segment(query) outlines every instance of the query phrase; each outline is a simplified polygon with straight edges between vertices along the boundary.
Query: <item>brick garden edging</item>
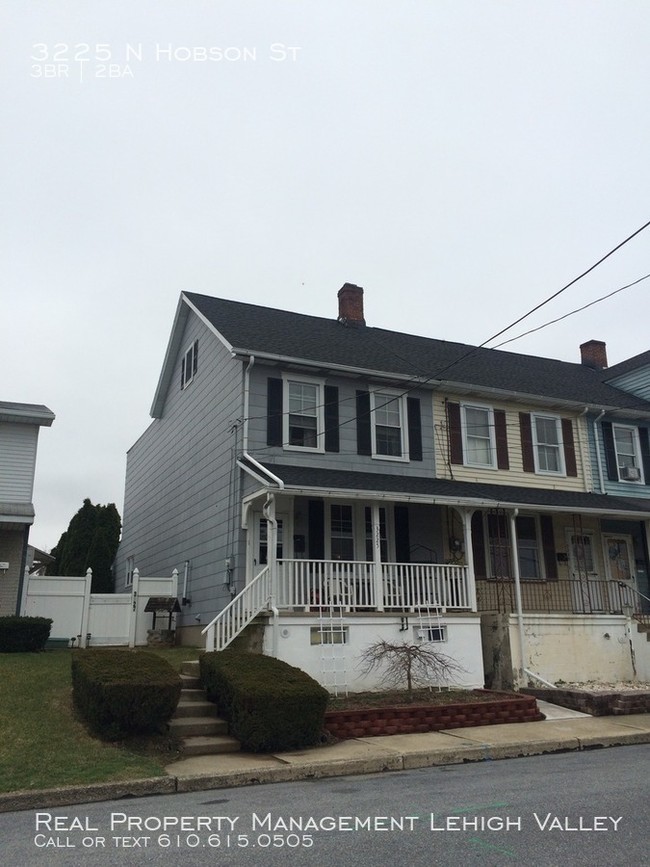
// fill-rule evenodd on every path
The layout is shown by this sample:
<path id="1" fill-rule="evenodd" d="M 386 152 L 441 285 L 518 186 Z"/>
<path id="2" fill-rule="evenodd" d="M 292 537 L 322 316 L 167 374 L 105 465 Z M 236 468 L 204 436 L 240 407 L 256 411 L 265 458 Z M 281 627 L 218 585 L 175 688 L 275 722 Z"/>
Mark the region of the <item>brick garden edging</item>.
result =
<path id="1" fill-rule="evenodd" d="M 618 691 L 591 691 L 587 689 L 541 688 L 527 688 L 520 691 L 538 699 L 595 716 L 620 715 L 643 713 L 650 713 L 650 690 Z"/>
<path id="2" fill-rule="evenodd" d="M 494 700 L 456 703 L 444 705 L 427 704 L 405 705 L 394 707 L 377 707 L 325 712 L 325 728 L 330 734 L 339 739 L 424 732 L 464 727 L 543 720 L 544 716 L 538 709 L 535 697 L 530 695 L 515 695 L 493 692 Z M 487 690 L 473 690 L 484 695 Z"/>

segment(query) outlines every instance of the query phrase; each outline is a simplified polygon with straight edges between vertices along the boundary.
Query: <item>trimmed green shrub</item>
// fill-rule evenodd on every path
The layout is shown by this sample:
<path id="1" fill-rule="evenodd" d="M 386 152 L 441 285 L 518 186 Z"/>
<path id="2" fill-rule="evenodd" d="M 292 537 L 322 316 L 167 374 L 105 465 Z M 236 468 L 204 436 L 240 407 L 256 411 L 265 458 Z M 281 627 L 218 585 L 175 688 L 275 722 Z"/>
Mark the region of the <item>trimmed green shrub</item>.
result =
<path id="1" fill-rule="evenodd" d="M 92 728 L 106 737 L 116 738 L 123 734 L 153 732 L 159 731 L 175 712 L 182 688 L 180 678 L 168 662 L 155 654 L 137 651 L 97 648 L 75 652 L 72 657 L 73 698 L 76 707 Z"/>
<path id="2" fill-rule="evenodd" d="M 47 618 L 38 617 L 0 616 L 0 652 L 31 652 L 43 650 L 48 639 L 53 621 Z"/>
<path id="3" fill-rule="evenodd" d="M 202 682 L 209 699 L 217 703 L 221 714 L 228 720 L 231 734 L 240 741 L 243 748 L 252 752 L 297 749 L 318 743 L 321 739 L 328 696 L 327 691 L 305 672 L 275 658 L 256 654 L 228 650 L 202 654 L 199 659 Z"/>

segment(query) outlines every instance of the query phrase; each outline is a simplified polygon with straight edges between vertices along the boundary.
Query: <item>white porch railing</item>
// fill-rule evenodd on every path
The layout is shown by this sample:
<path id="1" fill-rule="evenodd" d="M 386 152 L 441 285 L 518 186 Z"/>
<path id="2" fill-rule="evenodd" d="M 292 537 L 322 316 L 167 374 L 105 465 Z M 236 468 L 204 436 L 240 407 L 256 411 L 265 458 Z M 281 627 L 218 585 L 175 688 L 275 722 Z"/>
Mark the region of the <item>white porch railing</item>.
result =
<path id="1" fill-rule="evenodd" d="M 471 609 L 472 605 L 469 589 L 467 566 L 442 564 L 382 564 L 384 609 L 412 610 L 425 607 L 447 609 Z"/>
<path id="2" fill-rule="evenodd" d="M 323 606 L 336 605 L 345 609 L 396 610 L 411 610 L 425 607 L 472 610 L 467 567 L 458 565 L 381 563 L 379 581 L 375 580 L 375 563 L 364 561 L 299 560 L 277 560 L 278 574 L 277 608 L 302 608 L 306 610 Z"/>
<path id="3" fill-rule="evenodd" d="M 226 648 L 261 611 L 269 607 L 271 592 L 270 569 L 267 565 L 201 632 L 206 636 L 206 651 L 220 651 Z"/>

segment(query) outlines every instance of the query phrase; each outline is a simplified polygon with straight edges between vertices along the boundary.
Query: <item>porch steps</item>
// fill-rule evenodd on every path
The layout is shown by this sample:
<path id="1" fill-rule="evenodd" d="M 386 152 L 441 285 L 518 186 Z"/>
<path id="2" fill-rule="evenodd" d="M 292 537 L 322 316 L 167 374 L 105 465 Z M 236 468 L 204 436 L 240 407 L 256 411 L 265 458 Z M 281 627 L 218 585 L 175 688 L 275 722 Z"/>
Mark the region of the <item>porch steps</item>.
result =
<path id="1" fill-rule="evenodd" d="M 184 756 L 192 756 L 236 752 L 240 750 L 240 743 L 228 734 L 228 722 L 219 717 L 216 705 L 207 700 L 205 692 L 201 687 L 198 661 L 183 663 L 181 673 L 182 688 L 180 699 L 175 712 L 169 724 L 171 730 L 182 739 Z"/>

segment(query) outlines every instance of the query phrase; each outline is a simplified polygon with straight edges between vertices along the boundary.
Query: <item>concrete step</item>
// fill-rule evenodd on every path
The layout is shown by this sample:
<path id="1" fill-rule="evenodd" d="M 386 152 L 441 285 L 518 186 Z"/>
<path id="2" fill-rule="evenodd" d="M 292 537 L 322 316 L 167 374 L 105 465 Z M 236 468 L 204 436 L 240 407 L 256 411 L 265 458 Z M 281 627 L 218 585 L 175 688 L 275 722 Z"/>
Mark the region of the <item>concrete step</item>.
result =
<path id="1" fill-rule="evenodd" d="M 198 697 L 187 698 L 184 691 L 182 690 L 180 700 L 173 715 L 173 719 L 191 717 L 216 717 L 219 715 L 217 705 L 205 699 L 205 694 L 201 691 Z"/>
<path id="2" fill-rule="evenodd" d="M 184 661 L 181 666 L 181 675 L 185 675 L 198 678 L 200 677 L 200 673 L 199 662 L 198 660 Z"/>
<path id="3" fill-rule="evenodd" d="M 195 716 L 191 717 L 175 717 L 170 720 L 169 725 L 172 732 L 182 738 L 197 736 L 205 736 L 224 735 L 228 733 L 228 725 L 226 721 L 218 717 L 202 716 Z"/>
<path id="4" fill-rule="evenodd" d="M 228 735 L 220 736 L 194 736 L 185 738 L 183 742 L 183 756 L 210 755 L 224 753 L 238 752 L 240 749 L 240 743 L 234 738 Z"/>
<path id="5" fill-rule="evenodd" d="M 202 689 L 201 678 L 197 676 L 185 675 L 181 673 L 180 677 L 183 689 Z"/>
<path id="6" fill-rule="evenodd" d="M 183 686 L 181 692 L 180 701 L 187 702 L 204 702 L 206 699 L 206 695 L 203 689 L 196 687 L 187 687 Z"/>

